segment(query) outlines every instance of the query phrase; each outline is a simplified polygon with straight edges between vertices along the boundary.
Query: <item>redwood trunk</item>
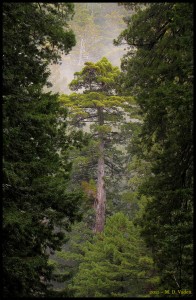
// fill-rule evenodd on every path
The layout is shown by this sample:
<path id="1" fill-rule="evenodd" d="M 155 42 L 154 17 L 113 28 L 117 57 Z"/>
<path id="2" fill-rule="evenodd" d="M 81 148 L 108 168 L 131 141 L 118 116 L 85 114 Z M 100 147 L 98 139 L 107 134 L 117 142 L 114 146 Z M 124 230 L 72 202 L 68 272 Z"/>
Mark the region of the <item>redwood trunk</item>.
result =
<path id="1" fill-rule="evenodd" d="M 105 173 L 104 154 L 104 141 L 103 136 L 100 132 L 99 137 L 99 142 L 100 140 L 99 147 L 99 153 L 98 166 L 97 195 L 96 208 L 95 206 L 96 213 L 95 232 L 102 232 L 104 228 L 105 218 L 105 212 L 106 196 L 104 178 Z M 103 113 L 102 107 L 98 109 L 99 125 L 103 125 L 104 124 Z"/>
<path id="2" fill-rule="evenodd" d="M 104 228 L 105 218 L 105 207 L 106 197 L 104 179 L 104 167 L 105 169 L 104 162 L 104 156 L 100 156 L 98 160 L 98 172 L 97 191 L 97 200 L 96 211 L 96 215 L 95 232 L 102 232 Z M 104 145 L 102 141 L 99 146 L 99 149 L 102 153 L 103 154 L 104 149 Z"/>

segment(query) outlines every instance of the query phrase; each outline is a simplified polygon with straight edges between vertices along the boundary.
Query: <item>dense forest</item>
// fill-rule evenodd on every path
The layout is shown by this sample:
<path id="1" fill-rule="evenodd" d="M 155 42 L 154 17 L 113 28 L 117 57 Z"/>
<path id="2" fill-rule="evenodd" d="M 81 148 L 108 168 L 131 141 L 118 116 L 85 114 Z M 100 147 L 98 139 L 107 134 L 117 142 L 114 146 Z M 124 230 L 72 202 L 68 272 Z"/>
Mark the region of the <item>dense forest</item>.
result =
<path id="1" fill-rule="evenodd" d="M 116 3 L 14 2 L 3 2 L 3 156 L 2 258 L 3 266 L 3 296 L 8 298 L 17 297 L 60 297 L 64 298 L 71 297 L 193 297 L 193 147 L 193 3 L 178 2 L 141 3 L 127 2 Z"/>

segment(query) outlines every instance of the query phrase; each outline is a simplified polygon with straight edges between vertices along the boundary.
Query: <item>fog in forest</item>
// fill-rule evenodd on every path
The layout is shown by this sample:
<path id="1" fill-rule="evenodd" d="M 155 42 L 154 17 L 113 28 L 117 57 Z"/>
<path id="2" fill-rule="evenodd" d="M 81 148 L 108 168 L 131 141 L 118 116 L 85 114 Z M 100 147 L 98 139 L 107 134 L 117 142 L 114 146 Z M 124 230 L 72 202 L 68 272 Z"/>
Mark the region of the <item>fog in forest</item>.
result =
<path id="1" fill-rule="evenodd" d="M 60 63 L 51 65 L 50 68 L 51 73 L 49 80 L 53 86 L 47 89 L 55 93 L 64 93 L 69 94 L 70 92 L 68 85 L 74 77 L 74 72 L 80 71 L 86 61 L 96 62 L 104 56 L 109 59 L 114 66 L 120 67 L 121 58 L 126 52 L 125 50 L 126 46 L 119 46 L 117 47 L 113 45 L 113 40 L 117 38 L 124 28 L 125 29 L 126 25 L 123 19 L 128 13 L 124 6 L 119 6 L 118 3 L 75 3 L 75 14 L 72 20 L 69 22 L 70 26 L 73 30 L 76 37 L 76 46 L 72 48 L 72 49 L 68 55 L 62 55 Z"/>
<path id="2" fill-rule="evenodd" d="M 3 95 L 2 99 L 3 123 L 3 161 L 2 260 L 3 272 L 2 291 L 5 298 L 46 298 L 155 298 L 193 298 L 194 289 L 193 280 L 193 216 L 194 208 L 193 185 L 193 77 L 193 19 L 194 13 L 193 2 L 117 2 L 113 3 L 25 2 L 4 1 L 2 6 L 3 36 Z"/>

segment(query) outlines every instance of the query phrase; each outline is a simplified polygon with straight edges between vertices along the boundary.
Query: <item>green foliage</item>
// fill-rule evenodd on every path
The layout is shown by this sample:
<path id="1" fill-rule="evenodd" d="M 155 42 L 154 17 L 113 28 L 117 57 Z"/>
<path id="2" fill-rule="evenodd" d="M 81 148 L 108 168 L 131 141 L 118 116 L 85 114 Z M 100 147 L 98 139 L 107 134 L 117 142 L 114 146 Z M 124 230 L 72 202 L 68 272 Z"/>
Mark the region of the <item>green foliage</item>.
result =
<path id="1" fill-rule="evenodd" d="M 45 93 L 41 90 L 47 82 L 48 74 L 47 66 L 53 61 L 57 62 L 61 52 L 68 53 L 75 44 L 75 39 L 72 31 L 68 29 L 67 22 L 73 14 L 73 4 L 21 3 L 3 3 L 3 77 L 4 81 L 3 108 L 3 247 L 3 280 L 4 296 L 9 297 L 43 296 L 47 294 L 47 286 L 51 276 L 52 267 L 47 264 L 49 252 L 55 249 L 60 249 L 64 236 L 63 230 L 59 227 L 69 228 L 74 219 L 79 218 L 78 207 L 82 196 L 80 192 L 68 192 L 67 189 L 71 167 L 68 157 L 69 138 L 65 136 L 67 109 L 60 106 L 57 100 L 57 96 L 50 93 Z"/>
<path id="2" fill-rule="evenodd" d="M 119 96 L 115 95 L 115 89 L 114 80 L 118 80 L 119 69 L 113 66 L 106 58 L 102 58 L 99 62 L 95 63 L 90 62 L 85 64 L 81 72 L 75 72 L 75 78 L 70 85 L 75 90 L 85 88 L 85 91 L 81 94 L 75 92 L 69 95 L 59 95 L 59 101 L 63 106 L 69 107 L 69 116 L 70 130 L 76 126 L 83 126 L 83 130 L 90 131 L 90 135 L 92 139 L 91 143 L 84 149 L 76 155 L 73 163 L 74 169 L 75 184 L 92 179 L 97 180 L 97 172 L 95 168 L 98 162 L 98 158 L 100 154 L 98 150 L 100 141 L 104 141 L 104 152 L 106 176 L 104 178 L 106 190 L 112 202 L 116 201 L 111 199 L 119 196 L 119 190 L 123 188 L 119 186 L 119 182 L 124 178 L 123 170 L 124 172 L 123 151 L 126 146 L 122 145 L 128 137 L 124 134 L 125 130 L 121 133 L 121 129 L 131 114 L 137 111 L 137 106 L 133 97 L 129 96 Z M 112 205 L 109 204 L 107 212 L 112 211 Z M 116 176 L 113 174 L 118 174 L 118 179 L 112 180 Z"/>
<path id="3" fill-rule="evenodd" d="M 138 136 L 136 145 L 132 149 L 151 165 L 151 172 L 139 187 L 140 195 L 144 195 L 152 199 L 147 204 L 143 215 L 140 221 L 141 226 L 148 245 L 152 248 L 154 258 L 160 270 L 161 278 L 161 287 L 168 289 L 187 289 L 192 290 L 193 246 L 192 247 L 193 211 L 193 142 L 192 136 L 193 128 L 192 114 L 193 110 L 193 7 L 191 3 L 150 3 L 145 9 L 141 10 L 131 18 L 127 19 L 127 27 L 116 40 L 117 44 L 125 40 L 129 46 L 129 50 L 122 60 L 122 66 L 123 72 L 121 76 L 122 83 L 120 91 L 121 93 L 134 95 L 141 108 L 144 120 L 141 132 Z"/>
<path id="4" fill-rule="evenodd" d="M 64 245 L 60 251 L 56 251 L 54 255 L 52 260 L 49 261 L 50 265 L 54 266 L 53 275 L 53 289 L 50 289 L 57 292 L 55 288 L 55 282 L 61 282 L 61 288 L 58 289 L 59 297 L 61 293 L 65 296 L 68 297 L 72 295 L 69 290 L 68 286 L 78 271 L 79 266 L 83 258 L 83 251 L 82 249 L 84 244 L 87 240 L 91 241 L 93 236 L 93 232 L 91 228 L 89 223 L 90 217 L 90 211 L 88 207 L 88 212 L 86 209 L 86 213 L 83 214 L 83 220 L 72 225 L 72 229 L 71 232 L 67 232 L 66 236 L 69 238 L 68 242 Z"/>
<path id="5" fill-rule="evenodd" d="M 79 267 L 79 271 L 74 278 L 72 283 L 69 287 L 70 291 L 74 297 L 123 297 L 143 295 L 144 296 L 148 294 L 149 288 L 155 288 L 156 284 L 151 283 L 153 276 L 155 282 L 156 272 L 153 263 L 153 261 L 140 237 L 138 230 L 126 216 L 122 213 L 117 213 L 108 219 L 104 230 L 101 234 L 94 236 L 92 242 L 87 242 L 82 246 L 83 252 L 82 262 Z"/>
<path id="6" fill-rule="evenodd" d="M 113 67 L 111 63 L 109 62 L 107 58 L 103 57 L 101 60 L 96 63 L 90 62 L 86 62 L 85 65 L 81 71 L 74 74 L 75 78 L 70 84 L 70 89 L 73 90 L 78 90 L 82 88 L 85 88 L 85 90 L 90 91 L 104 92 L 107 94 L 112 94 L 115 89 L 116 80 L 120 73 L 120 71 L 118 67 Z"/>

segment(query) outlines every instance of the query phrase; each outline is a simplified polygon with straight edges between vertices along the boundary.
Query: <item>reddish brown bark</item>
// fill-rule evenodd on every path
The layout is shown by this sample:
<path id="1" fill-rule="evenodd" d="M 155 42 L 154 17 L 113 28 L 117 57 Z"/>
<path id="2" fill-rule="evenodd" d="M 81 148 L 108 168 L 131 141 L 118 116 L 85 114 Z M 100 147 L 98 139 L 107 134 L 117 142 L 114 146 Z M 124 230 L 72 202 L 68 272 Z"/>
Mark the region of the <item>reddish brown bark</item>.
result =
<path id="1" fill-rule="evenodd" d="M 104 178 L 104 173 L 105 169 L 103 152 L 104 150 L 104 145 L 102 141 L 99 146 L 99 149 L 101 153 L 100 156 L 98 160 L 98 172 L 97 191 L 97 204 L 95 210 L 96 208 L 96 217 L 95 228 L 95 232 L 102 232 L 104 228 L 105 218 L 105 208 L 106 196 Z"/>
<path id="2" fill-rule="evenodd" d="M 105 214 L 106 196 L 104 178 L 105 173 L 104 154 L 104 141 L 102 133 L 100 133 L 99 136 L 99 142 L 100 140 L 99 147 L 99 153 L 98 166 L 97 191 L 97 195 L 95 211 L 96 211 L 95 231 L 96 233 L 98 232 L 102 232 L 104 228 L 105 220 Z M 98 108 L 98 115 L 99 125 L 104 125 L 103 112 L 102 108 Z"/>

